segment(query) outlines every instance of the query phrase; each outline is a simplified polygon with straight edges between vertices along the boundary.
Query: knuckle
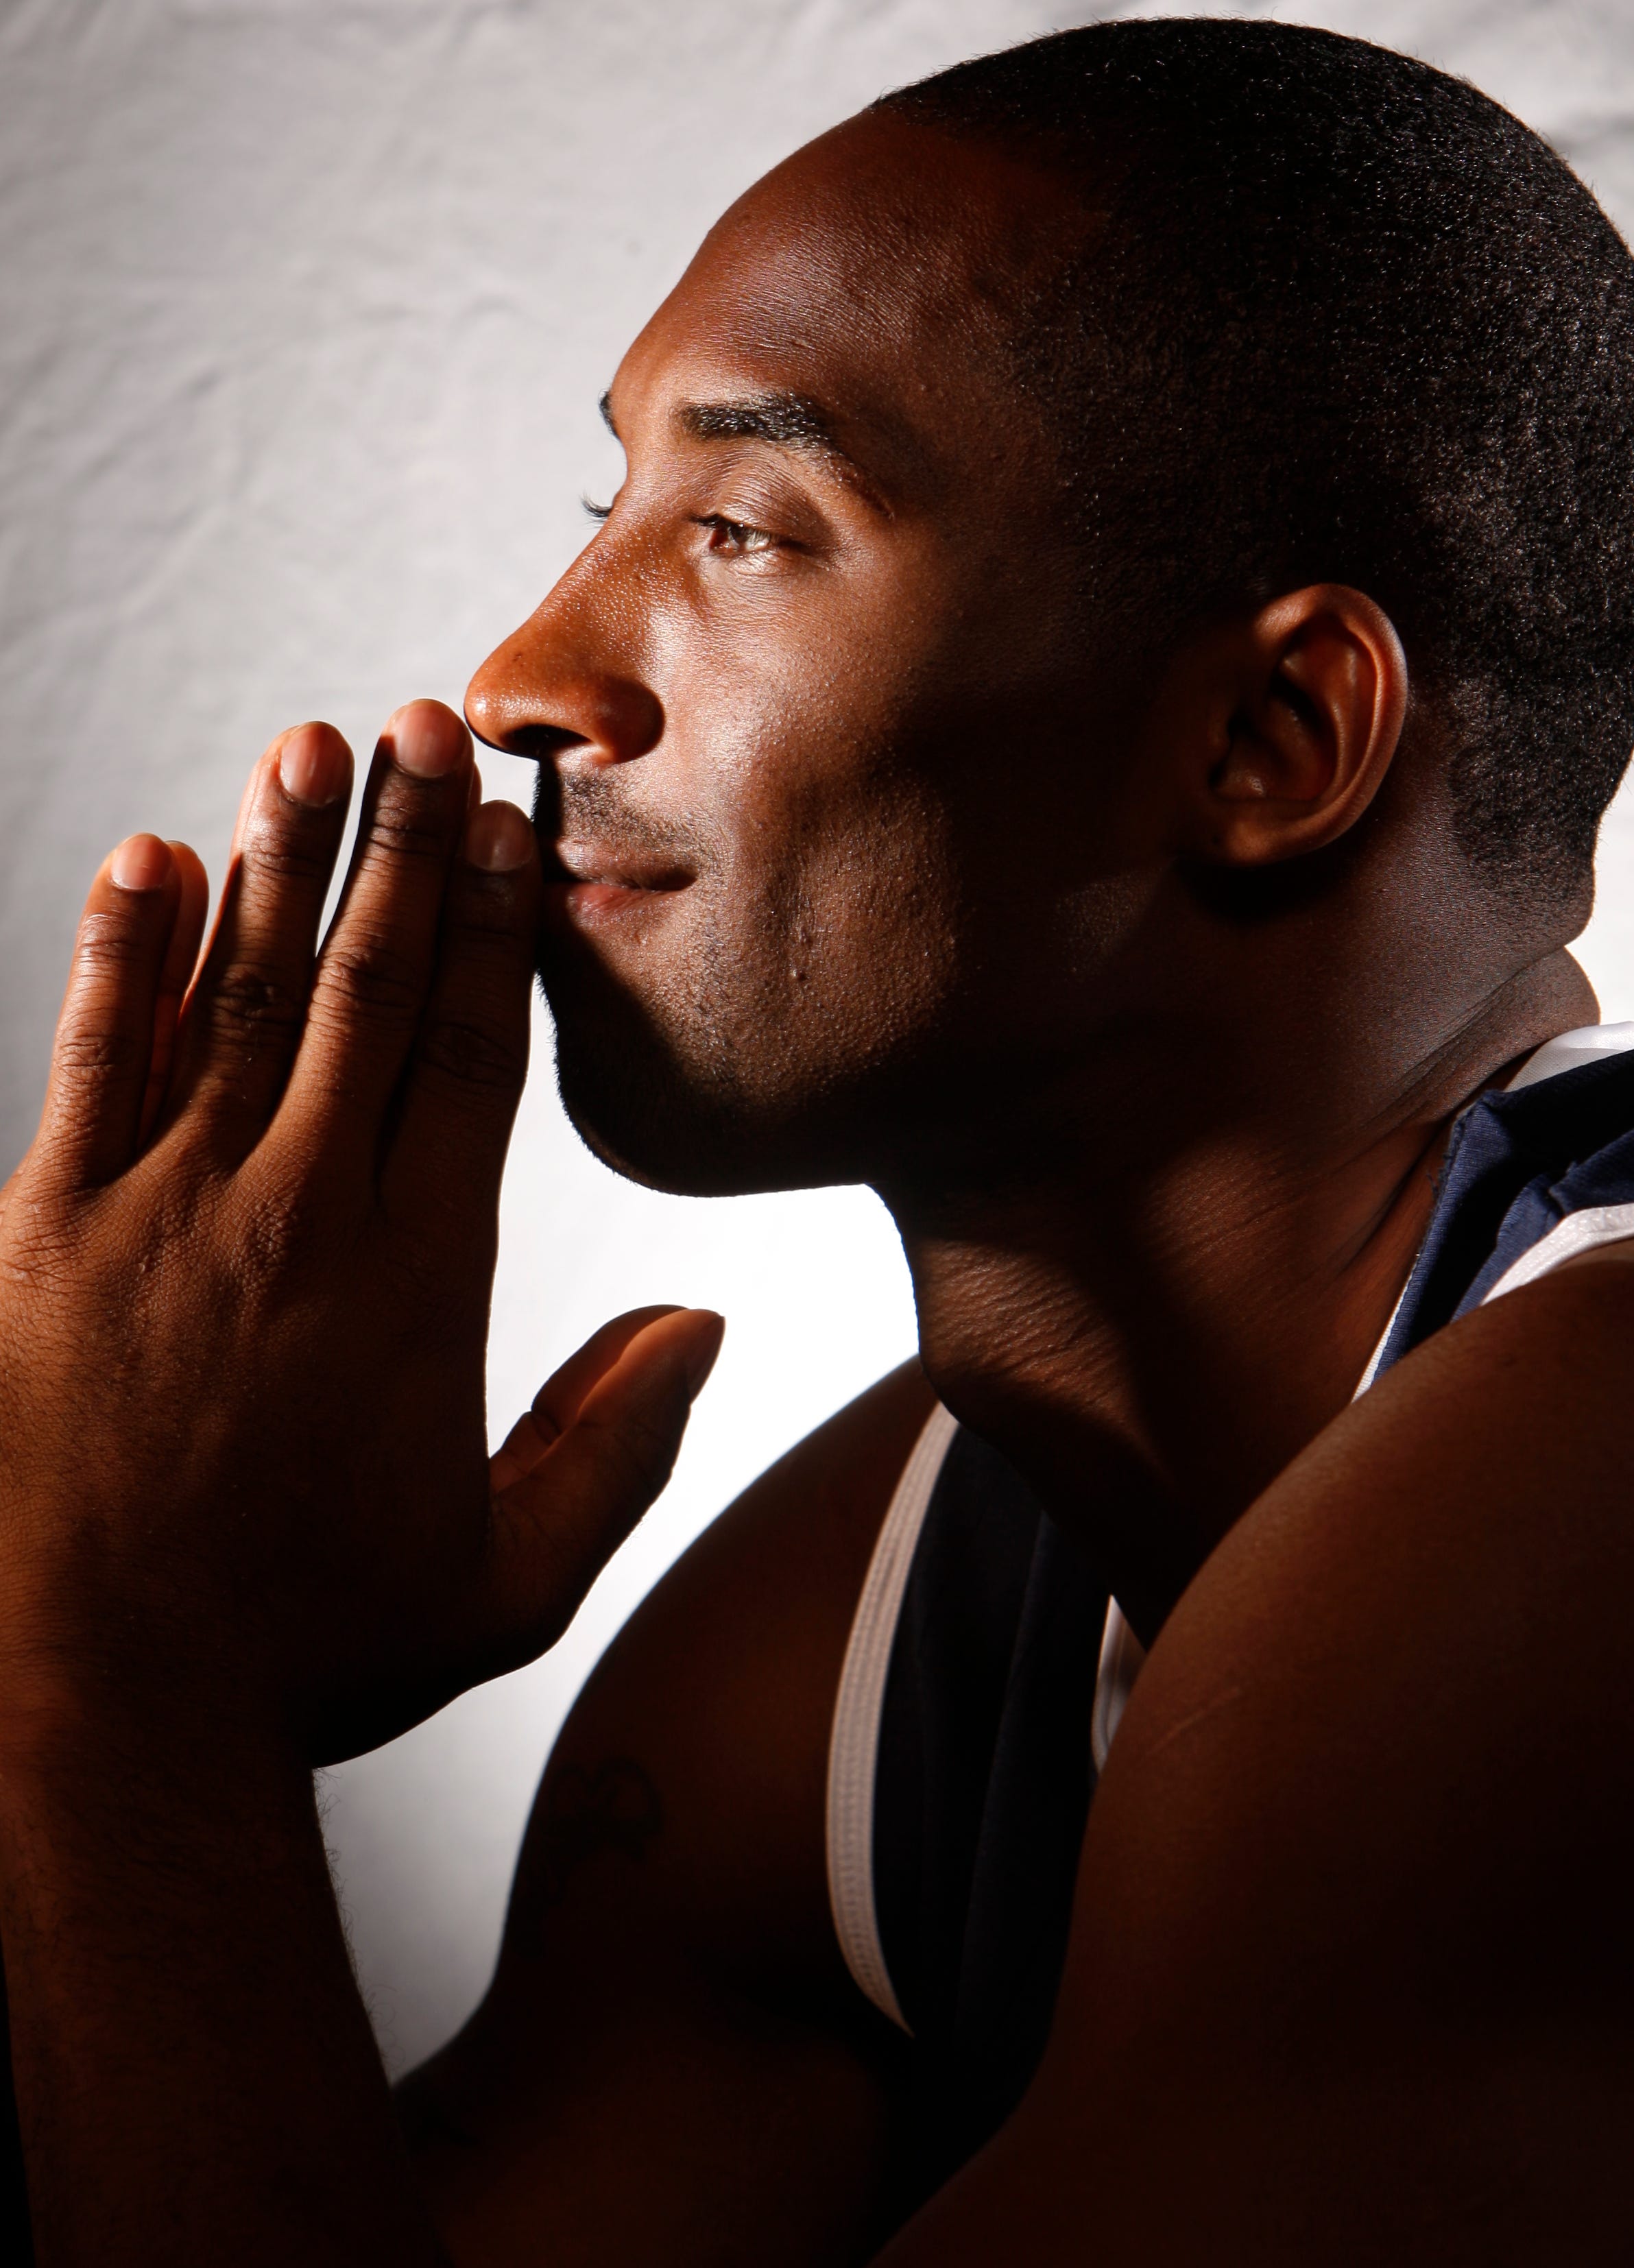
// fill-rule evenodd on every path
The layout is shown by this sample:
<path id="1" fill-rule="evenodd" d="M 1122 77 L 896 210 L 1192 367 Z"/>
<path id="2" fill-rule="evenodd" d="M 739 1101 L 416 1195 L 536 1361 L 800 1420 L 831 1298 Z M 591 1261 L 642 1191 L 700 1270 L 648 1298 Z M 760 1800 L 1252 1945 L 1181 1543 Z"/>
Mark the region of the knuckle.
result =
<path id="1" fill-rule="evenodd" d="M 446 1014 L 434 1017 L 423 1035 L 420 1050 L 423 1067 L 460 1087 L 492 1092 L 520 1088 L 526 1075 L 526 1060 L 522 1050 L 511 1039 L 490 1026 L 466 1018 Z"/>
<path id="2" fill-rule="evenodd" d="M 261 879 L 306 887 L 327 885 L 332 859 L 327 843 L 312 843 L 299 828 L 263 818 L 248 834 L 242 847 L 242 857 Z"/>
<path id="3" fill-rule="evenodd" d="M 150 1050 L 149 1035 L 107 1024 L 77 1024 L 59 1033 L 55 1054 L 59 1070 L 75 1081 L 102 1081 L 130 1075 L 145 1068 Z"/>
<path id="4" fill-rule="evenodd" d="M 99 911 L 85 918 L 77 941 L 75 965 L 81 976 L 121 976 L 133 968 L 144 967 L 153 953 L 152 939 L 145 925 L 123 913 Z"/>
<path id="5" fill-rule="evenodd" d="M 270 973 L 239 964 L 226 969 L 210 990 L 208 1012 L 213 1027 L 222 1035 L 254 1042 L 263 1038 L 283 1038 L 295 1031 L 302 1019 L 305 1004 L 301 997 Z"/>
<path id="6" fill-rule="evenodd" d="M 393 861 L 433 861 L 440 866 L 447 857 L 449 846 L 448 828 L 437 811 L 427 809 L 416 799 L 391 792 L 382 798 L 371 816 L 364 839 L 367 851 Z"/>
<path id="7" fill-rule="evenodd" d="M 239 1228 L 242 1260 L 258 1279 L 276 1281 L 319 1250 L 332 1254 L 334 1223 L 329 1209 L 320 1205 L 313 1189 L 299 1178 L 269 1180 L 247 1193 Z"/>
<path id="8" fill-rule="evenodd" d="M 418 1011 L 422 985 L 418 966 L 382 936 L 364 934 L 339 940 L 325 953 L 320 989 L 352 1020 L 376 1019 L 397 1022 Z"/>

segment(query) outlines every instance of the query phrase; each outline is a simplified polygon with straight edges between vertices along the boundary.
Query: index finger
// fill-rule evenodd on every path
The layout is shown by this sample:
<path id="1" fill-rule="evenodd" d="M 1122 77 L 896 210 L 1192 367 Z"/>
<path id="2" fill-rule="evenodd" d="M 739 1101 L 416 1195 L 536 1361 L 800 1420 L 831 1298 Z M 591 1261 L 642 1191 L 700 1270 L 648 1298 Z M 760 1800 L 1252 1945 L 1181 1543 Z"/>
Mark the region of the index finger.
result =
<path id="1" fill-rule="evenodd" d="M 277 1121 L 361 1161 L 378 1158 L 385 1116 L 406 1064 L 431 988 L 443 902 L 451 864 L 463 828 L 473 774 L 471 738 L 462 720 L 440 703 L 422 699 L 396 712 L 382 734 L 365 786 L 356 845 L 341 903 L 322 948 L 296 1063 Z"/>
<path id="2" fill-rule="evenodd" d="M 471 816 L 444 904 L 436 976 L 399 1099 L 389 1156 L 383 1162 L 379 1187 L 388 1211 L 401 1210 L 470 1255 L 483 1249 L 497 1235 L 499 1185 L 529 1055 L 531 991 L 535 966 L 540 870 L 534 829 L 517 807 L 499 801 L 480 806 Z"/>

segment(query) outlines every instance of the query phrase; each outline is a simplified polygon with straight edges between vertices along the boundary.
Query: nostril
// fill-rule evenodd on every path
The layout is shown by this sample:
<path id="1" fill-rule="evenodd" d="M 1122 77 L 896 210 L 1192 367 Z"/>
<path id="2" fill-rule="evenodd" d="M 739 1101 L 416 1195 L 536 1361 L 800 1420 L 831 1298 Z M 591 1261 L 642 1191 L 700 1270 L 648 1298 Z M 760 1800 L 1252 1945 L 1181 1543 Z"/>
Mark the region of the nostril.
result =
<path id="1" fill-rule="evenodd" d="M 541 723 L 514 725 L 504 734 L 503 745 L 506 751 L 526 760 L 546 764 L 570 749 L 589 746 L 585 736 L 563 727 Z"/>
<path id="2" fill-rule="evenodd" d="M 464 713 L 474 733 L 487 745 L 542 765 L 570 756 L 594 764 L 623 762 L 644 755 L 661 739 L 664 726 L 663 705 L 649 688 L 634 681 L 588 673 L 581 676 L 552 674 L 548 684 L 540 670 L 522 666 L 507 647 L 484 666 L 467 688 Z"/>

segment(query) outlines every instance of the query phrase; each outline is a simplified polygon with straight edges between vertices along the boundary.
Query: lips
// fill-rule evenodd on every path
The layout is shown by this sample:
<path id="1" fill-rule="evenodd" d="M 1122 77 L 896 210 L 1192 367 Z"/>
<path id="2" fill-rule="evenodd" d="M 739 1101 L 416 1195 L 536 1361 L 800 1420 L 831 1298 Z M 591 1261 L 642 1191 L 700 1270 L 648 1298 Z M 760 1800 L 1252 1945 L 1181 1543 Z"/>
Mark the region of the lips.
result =
<path id="1" fill-rule="evenodd" d="M 548 846 L 547 856 L 547 900 L 576 925 L 598 923 L 678 893 L 694 880 L 692 873 L 676 865 L 673 858 L 593 843 L 563 840 Z"/>

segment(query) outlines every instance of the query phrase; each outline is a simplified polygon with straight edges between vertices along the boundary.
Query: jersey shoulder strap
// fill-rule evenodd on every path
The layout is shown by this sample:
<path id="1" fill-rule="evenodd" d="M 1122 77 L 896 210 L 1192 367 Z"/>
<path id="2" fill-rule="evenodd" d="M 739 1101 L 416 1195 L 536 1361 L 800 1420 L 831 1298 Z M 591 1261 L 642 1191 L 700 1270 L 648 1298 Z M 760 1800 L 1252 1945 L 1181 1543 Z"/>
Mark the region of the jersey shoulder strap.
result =
<path id="1" fill-rule="evenodd" d="M 1634 1235 L 1634 1023 L 1569 1033 L 1538 1051 L 1508 1088 L 1485 1094 L 1461 1115 L 1450 1138 L 1430 1228 L 1367 1383 L 1447 1323 L 1541 1276 L 1579 1252 Z"/>

